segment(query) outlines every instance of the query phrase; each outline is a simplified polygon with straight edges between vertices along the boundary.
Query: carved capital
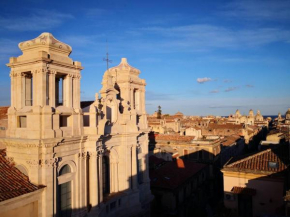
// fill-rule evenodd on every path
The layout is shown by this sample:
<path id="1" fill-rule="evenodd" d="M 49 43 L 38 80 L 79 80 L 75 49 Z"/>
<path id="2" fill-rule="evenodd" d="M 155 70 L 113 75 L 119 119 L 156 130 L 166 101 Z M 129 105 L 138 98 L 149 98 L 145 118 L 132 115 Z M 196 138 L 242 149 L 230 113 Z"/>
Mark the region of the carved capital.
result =
<path id="1" fill-rule="evenodd" d="M 55 70 L 49 70 L 49 72 L 48 73 L 52 75 L 58 74 L 57 73 L 57 71 Z"/>
<path id="2" fill-rule="evenodd" d="M 98 147 L 97 150 L 98 156 L 100 157 L 104 154 L 105 150 L 101 147 Z"/>
<path id="3" fill-rule="evenodd" d="M 87 152 L 88 155 L 90 159 L 95 158 L 99 155 L 98 154 L 97 152 Z"/>
<path id="4" fill-rule="evenodd" d="M 73 75 L 74 80 L 75 79 L 79 79 L 77 80 L 81 79 L 81 75 L 77 74 L 79 75 Z"/>
<path id="5" fill-rule="evenodd" d="M 85 159 L 89 157 L 89 156 L 88 152 L 81 152 L 83 153 L 79 153 L 78 156 L 80 158 Z"/>

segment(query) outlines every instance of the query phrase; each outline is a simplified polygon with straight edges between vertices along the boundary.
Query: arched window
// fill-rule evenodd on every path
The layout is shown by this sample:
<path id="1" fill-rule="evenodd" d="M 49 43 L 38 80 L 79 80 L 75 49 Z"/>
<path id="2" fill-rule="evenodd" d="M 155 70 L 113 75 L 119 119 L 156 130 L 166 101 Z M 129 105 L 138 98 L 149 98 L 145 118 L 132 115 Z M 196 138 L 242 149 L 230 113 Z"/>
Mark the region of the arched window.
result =
<path id="1" fill-rule="evenodd" d="M 59 215 L 57 216 L 66 217 L 70 217 L 72 214 L 72 199 L 71 184 L 71 180 L 70 180 L 62 182 L 58 186 L 58 198 L 57 196 L 58 201 L 58 205 Z M 60 169 L 59 174 L 60 177 L 71 172 L 71 169 L 69 165 L 65 165 Z"/>
<path id="2" fill-rule="evenodd" d="M 103 187 L 103 196 L 105 196 L 109 194 L 110 192 L 110 178 L 109 171 L 110 173 L 109 168 L 109 158 L 107 156 L 103 156 L 102 167 L 102 179 L 103 183 L 102 181 Z"/>

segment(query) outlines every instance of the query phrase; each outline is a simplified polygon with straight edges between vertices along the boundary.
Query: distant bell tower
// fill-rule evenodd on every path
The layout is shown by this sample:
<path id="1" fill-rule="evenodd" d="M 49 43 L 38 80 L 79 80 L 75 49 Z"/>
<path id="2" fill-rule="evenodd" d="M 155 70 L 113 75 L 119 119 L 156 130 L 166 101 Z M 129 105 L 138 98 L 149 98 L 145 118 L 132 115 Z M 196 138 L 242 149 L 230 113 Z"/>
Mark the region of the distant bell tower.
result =
<path id="1" fill-rule="evenodd" d="M 80 71 L 83 69 L 80 62 L 73 61 L 69 56 L 72 50 L 70 46 L 55 39 L 51 33 L 43 33 L 35 39 L 19 43 L 19 47 L 24 54 L 20 56 L 11 58 L 7 66 L 11 68 L 11 106 L 8 111 L 9 123 L 6 137 L 37 139 L 53 138 L 69 136 L 77 136 L 82 134 L 81 125 L 82 127 L 82 121 L 80 109 Z"/>

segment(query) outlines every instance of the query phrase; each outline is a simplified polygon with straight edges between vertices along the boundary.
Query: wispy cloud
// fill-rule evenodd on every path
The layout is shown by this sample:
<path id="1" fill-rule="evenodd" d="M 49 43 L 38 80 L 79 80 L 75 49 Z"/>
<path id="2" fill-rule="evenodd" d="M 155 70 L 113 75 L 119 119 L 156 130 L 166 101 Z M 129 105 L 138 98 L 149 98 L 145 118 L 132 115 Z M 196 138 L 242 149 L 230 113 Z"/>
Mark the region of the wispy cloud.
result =
<path id="1" fill-rule="evenodd" d="M 222 82 L 227 83 L 231 83 L 232 81 L 233 80 L 226 79 Z"/>
<path id="2" fill-rule="evenodd" d="M 209 92 L 211 93 L 219 93 L 220 91 L 216 89 L 217 90 L 213 90 Z"/>
<path id="3" fill-rule="evenodd" d="M 246 88 L 253 88 L 255 86 L 248 84 L 244 86 L 248 87 Z"/>
<path id="4" fill-rule="evenodd" d="M 225 92 L 230 92 L 238 89 L 238 87 L 230 87 L 226 89 Z"/>
<path id="5" fill-rule="evenodd" d="M 222 108 L 243 108 L 247 106 L 237 105 L 232 105 L 234 106 L 230 105 L 219 105 L 215 106 L 210 106 L 208 107 L 213 109 Z"/>
<path id="6" fill-rule="evenodd" d="M 201 24 L 194 24 L 194 25 L 167 27 L 152 27 L 137 29 L 138 33 L 142 33 L 144 37 L 151 35 L 155 35 L 155 41 L 149 44 L 149 47 L 154 46 L 155 50 L 158 48 L 162 51 L 166 50 L 167 52 L 180 50 L 193 51 L 206 51 L 210 49 L 221 48 L 234 49 L 241 48 L 262 46 L 274 42 L 287 42 L 290 37 L 290 30 L 274 27 L 276 28 L 265 28 L 243 29 L 235 30 L 224 26 Z M 162 37 L 162 41 L 157 39 Z"/>
<path id="7" fill-rule="evenodd" d="M 233 17 L 255 20 L 290 20 L 290 2 L 287 0 L 274 0 L 276 1 L 268 0 L 248 0 L 240 1 L 236 0 L 224 6 L 222 10 L 218 13 L 226 16 Z"/>
<path id="8" fill-rule="evenodd" d="M 0 18 L 0 28 L 16 31 L 38 31 L 45 30 L 59 26 L 66 21 L 74 18 L 72 14 L 63 13 L 51 10 L 38 9 L 32 11 L 24 17 L 18 17 L 7 15 L 9 16 L 3 16 L 3 14 Z"/>
<path id="9" fill-rule="evenodd" d="M 201 84 L 207 82 L 211 81 L 213 79 L 206 77 L 202 78 L 197 78 L 197 82 Z"/>

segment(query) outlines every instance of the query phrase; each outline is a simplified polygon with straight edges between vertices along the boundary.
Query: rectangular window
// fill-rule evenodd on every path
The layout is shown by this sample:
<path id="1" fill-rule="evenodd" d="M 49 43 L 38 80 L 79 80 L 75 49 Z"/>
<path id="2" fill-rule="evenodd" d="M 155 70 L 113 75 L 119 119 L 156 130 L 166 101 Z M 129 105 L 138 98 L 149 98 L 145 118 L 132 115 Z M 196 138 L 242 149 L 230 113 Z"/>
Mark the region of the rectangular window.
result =
<path id="1" fill-rule="evenodd" d="M 116 201 L 115 201 L 111 203 L 110 206 L 110 210 L 114 210 L 116 207 Z"/>
<path id="2" fill-rule="evenodd" d="M 83 115 L 83 126 L 85 127 L 89 127 L 90 125 L 90 115 Z"/>
<path id="3" fill-rule="evenodd" d="M 69 118 L 71 116 L 67 115 L 60 115 L 60 120 L 59 121 L 60 127 L 67 127 L 68 126 Z"/>
<path id="4" fill-rule="evenodd" d="M 64 76 L 58 75 L 57 75 L 55 79 L 55 94 L 56 106 L 60 106 L 64 104 L 64 100 L 63 96 L 64 90 L 63 92 L 64 86 Z"/>
<path id="5" fill-rule="evenodd" d="M 18 128 L 26 128 L 27 126 L 27 117 L 25 116 L 18 116 Z"/>

